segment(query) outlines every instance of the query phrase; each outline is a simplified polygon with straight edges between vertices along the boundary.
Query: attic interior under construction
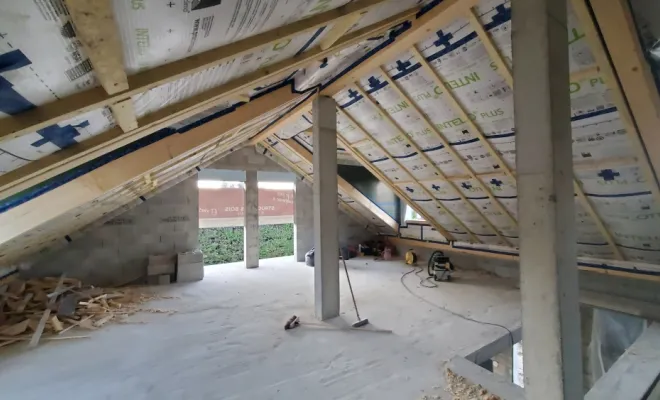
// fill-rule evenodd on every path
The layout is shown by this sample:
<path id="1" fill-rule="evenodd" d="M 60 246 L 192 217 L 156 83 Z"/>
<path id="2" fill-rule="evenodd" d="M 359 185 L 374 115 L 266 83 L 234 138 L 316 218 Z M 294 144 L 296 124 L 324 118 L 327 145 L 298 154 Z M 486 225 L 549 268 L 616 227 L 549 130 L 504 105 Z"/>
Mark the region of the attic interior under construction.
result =
<path id="1" fill-rule="evenodd" d="M 170 0 L 35 0 L 31 2 L 0 0 L 0 369 L 0 385 L 9 398 L 282 399 L 660 399 L 660 224 L 655 220 L 660 214 L 660 4 L 652 0 Z M 199 241 L 198 175 L 216 170 L 244 171 L 244 262 L 204 267 Z M 294 257 L 260 260 L 258 180 L 265 173 L 295 174 Z"/>

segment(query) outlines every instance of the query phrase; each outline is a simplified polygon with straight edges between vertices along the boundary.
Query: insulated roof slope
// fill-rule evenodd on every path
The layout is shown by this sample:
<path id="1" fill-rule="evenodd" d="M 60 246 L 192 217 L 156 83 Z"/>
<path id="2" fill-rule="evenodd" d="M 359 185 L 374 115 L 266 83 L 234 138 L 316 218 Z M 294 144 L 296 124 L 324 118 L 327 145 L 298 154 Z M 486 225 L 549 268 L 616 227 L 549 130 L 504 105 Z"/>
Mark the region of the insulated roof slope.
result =
<path id="1" fill-rule="evenodd" d="M 343 5 L 347 0 L 306 1 L 302 0 L 282 2 L 274 0 L 250 3 L 240 1 L 181 3 L 175 7 L 154 0 L 118 1 L 112 2 L 121 37 L 125 70 L 136 84 L 131 86 L 132 91 L 148 89 L 129 97 L 138 121 L 150 122 L 148 116 L 170 105 L 178 103 L 264 68 L 314 49 L 332 29 L 332 25 L 319 27 L 254 49 L 248 48 L 237 57 L 224 59 L 215 65 L 179 79 L 162 79 L 149 84 L 144 72 L 194 55 L 204 56 L 208 51 Z M 62 0 L 53 0 L 46 2 L 5 2 L 0 6 L 3 30 L 0 46 L 0 71 L 4 82 L 0 118 L 7 118 L 50 103 L 61 103 L 72 94 L 89 93 L 100 84 Z M 0 143 L 0 175 L 9 172 L 56 152 L 116 128 L 116 122 L 109 107 L 100 107 L 79 113 L 73 118 L 63 118 L 55 124 L 40 129 L 13 135 L 8 130 Z M 371 1 L 375 6 L 368 9 L 349 31 L 354 31 L 415 5 L 416 1 Z M 243 90 L 233 97 L 251 96 L 295 74 L 295 69 L 286 74 Z M 217 111 L 231 105 L 232 97 L 207 107 Z M 313 77 L 306 77 L 308 86 L 313 85 Z M 342 57 L 333 57 L 341 62 Z"/>
<path id="2" fill-rule="evenodd" d="M 12 239 L 0 244 L 0 263 L 7 265 L 16 262 L 25 256 L 65 242 L 76 232 L 108 214 L 146 196 L 173 181 L 196 172 L 196 167 L 202 167 L 215 161 L 267 126 L 300 100 L 283 105 L 272 112 L 235 129 L 228 131 L 209 142 L 192 150 L 173 157 L 168 154 L 164 157 L 169 160 L 155 165 L 156 166 L 134 176 L 121 185 L 109 190 L 78 206 L 61 213 L 54 213 L 55 217 L 47 222 Z M 120 158 L 105 165 L 97 170 L 120 171 L 125 170 L 125 164 L 134 162 Z M 158 153 L 163 151 L 156 147 L 147 146 L 137 151 L 138 158 L 160 157 Z M 168 145 L 164 150 L 173 149 L 174 145 Z M 67 185 L 62 188 L 68 189 Z"/>
<path id="3" fill-rule="evenodd" d="M 321 82 L 329 79 L 389 39 L 388 29 L 414 15 L 418 1 L 358 0 L 332 15 L 332 10 L 347 1 L 266 1 L 250 4 L 239 1 L 184 3 L 177 8 L 149 0 L 113 2 L 129 85 L 129 91 L 108 95 L 99 85 L 97 74 L 85 53 L 85 48 L 62 0 L 39 3 L 3 3 L 0 7 L 4 33 L 0 39 L 0 79 L 7 84 L 1 86 L 0 123 L 0 217 L 21 227 L 15 230 L 6 223 L 0 242 L 0 263 L 6 265 L 59 241 L 98 218 L 130 203 L 238 146 L 271 124 Z M 249 123 L 245 122 L 209 141 L 195 142 L 195 137 L 206 137 L 207 133 L 198 134 L 198 129 L 219 118 L 224 118 L 253 105 L 245 100 L 269 96 L 290 85 L 300 96 L 287 96 L 280 107 Z M 139 158 L 139 151 L 149 151 L 149 157 L 171 145 L 176 142 L 177 153 L 152 166 L 142 165 L 132 174 L 111 174 L 113 186 L 106 182 L 102 171 L 115 169 L 128 157 Z M 83 185 L 91 179 L 104 179 L 97 196 L 88 193 L 72 205 L 68 204 L 64 190 Z M 135 114 L 139 128 L 124 132 L 125 126 L 116 126 L 116 104 L 118 100 Z M 362 10 L 340 32 L 349 32 L 344 37 L 327 40 L 349 10 Z M 18 209 L 23 207 L 32 214 L 39 200 L 57 199 L 43 216 L 32 217 Z M 293 24 L 300 34 L 288 26 L 274 36 L 282 39 L 274 42 L 269 30 L 313 15 L 319 16 Z M 261 42 L 265 43 L 252 49 L 247 45 Z"/>
<path id="4" fill-rule="evenodd" d="M 450 23 L 437 27 L 437 31 L 377 69 L 368 72 L 357 82 L 334 96 L 338 106 L 338 128 L 340 139 L 363 165 L 377 174 L 424 216 L 437 231 L 432 240 L 479 248 L 514 252 L 518 243 L 516 182 L 515 177 L 515 130 L 513 112 L 510 1 L 483 0 Z M 640 265 L 660 263 L 660 227 L 652 218 L 660 211 L 657 185 L 635 129 L 622 118 L 612 85 L 608 85 L 585 34 L 585 28 L 571 8 L 568 19 L 574 168 L 576 181 L 576 220 L 578 224 L 578 255 L 592 259 L 632 261 Z M 646 269 L 660 271 L 658 267 L 646 265 Z"/>

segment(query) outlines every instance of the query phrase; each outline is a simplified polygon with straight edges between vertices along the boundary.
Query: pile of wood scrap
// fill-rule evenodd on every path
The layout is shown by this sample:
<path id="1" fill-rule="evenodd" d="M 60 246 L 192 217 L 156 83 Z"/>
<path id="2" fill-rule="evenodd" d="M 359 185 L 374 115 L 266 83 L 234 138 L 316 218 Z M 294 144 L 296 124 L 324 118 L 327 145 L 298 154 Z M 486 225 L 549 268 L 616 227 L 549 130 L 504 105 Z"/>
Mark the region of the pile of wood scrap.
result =
<path id="1" fill-rule="evenodd" d="M 0 286 L 0 347 L 27 341 L 29 347 L 34 347 L 42 340 L 51 340 L 83 338 L 88 336 L 65 336 L 64 334 L 75 328 L 90 330 L 98 329 L 111 321 L 120 321 L 126 317 L 140 311 L 140 304 L 158 297 L 144 292 L 141 288 L 108 289 L 83 285 L 81 281 L 63 276 L 57 278 L 50 277 L 39 279 L 22 280 L 17 279 Z"/>

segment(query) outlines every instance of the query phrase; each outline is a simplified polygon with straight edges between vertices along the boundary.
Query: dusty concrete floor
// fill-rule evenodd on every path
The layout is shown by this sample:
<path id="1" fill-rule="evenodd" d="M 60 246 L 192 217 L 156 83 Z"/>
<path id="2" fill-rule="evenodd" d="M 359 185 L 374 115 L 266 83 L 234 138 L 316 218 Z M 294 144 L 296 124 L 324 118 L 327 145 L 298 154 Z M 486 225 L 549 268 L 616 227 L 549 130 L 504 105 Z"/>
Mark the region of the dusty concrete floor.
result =
<path id="1" fill-rule="evenodd" d="M 442 395 L 444 361 L 457 354 L 468 354 L 502 334 L 501 328 L 476 324 L 431 307 L 408 293 L 400 284 L 400 276 L 409 269 L 399 261 L 349 260 L 348 264 L 362 317 L 368 317 L 374 327 L 394 330 L 393 334 L 346 331 L 301 327 L 291 331 L 283 331 L 284 322 L 293 314 L 313 323 L 313 269 L 288 258 L 262 260 L 260 269 L 246 270 L 240 263 L 207 267 L 205 281 L 159 288 L 161 293 L 179 298 L 152 302 L 147 307 L 176 310 L 175 314 L 138 314 L 131 319 L 144 324 L 111 325 L 93 333 L 90 339 L 47 343 L 32 351 L 11 350 L 0 353 L 0 387 L 6 399 L 315 399 L 419 399 L 426 395 Z M 513 327 L 520 319 L 519 292 L 504 281 L 486 274 L 462 272 L 453 283 L 443 283 L 436 289 L 420 288 L 417 277 L 409 274 L 404 281 L 414 291 L 428 300 L 474 318 Z M 350 323 L 355 318 L 345 279 L 341 273 L 343 318 Z"/>

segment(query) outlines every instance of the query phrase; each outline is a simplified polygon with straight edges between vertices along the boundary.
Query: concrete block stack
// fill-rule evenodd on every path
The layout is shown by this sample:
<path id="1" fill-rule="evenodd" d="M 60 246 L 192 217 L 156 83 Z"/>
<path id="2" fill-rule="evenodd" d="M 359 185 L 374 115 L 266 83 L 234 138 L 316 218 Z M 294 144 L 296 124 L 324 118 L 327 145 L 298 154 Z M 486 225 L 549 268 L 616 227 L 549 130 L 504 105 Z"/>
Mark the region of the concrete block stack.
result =
<path id="1" fill-rule="evenodd" d="M 202 280 L 204 277 L 204 272 L 203 253 L 198 249 L 194 250 L 196 251 L 179 253 L 177 257 L 177 276 L 176 278 L 177 282 L 190 282 Z"/>

